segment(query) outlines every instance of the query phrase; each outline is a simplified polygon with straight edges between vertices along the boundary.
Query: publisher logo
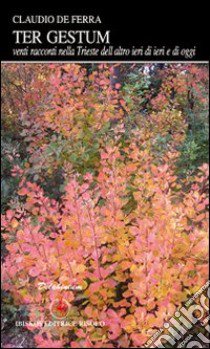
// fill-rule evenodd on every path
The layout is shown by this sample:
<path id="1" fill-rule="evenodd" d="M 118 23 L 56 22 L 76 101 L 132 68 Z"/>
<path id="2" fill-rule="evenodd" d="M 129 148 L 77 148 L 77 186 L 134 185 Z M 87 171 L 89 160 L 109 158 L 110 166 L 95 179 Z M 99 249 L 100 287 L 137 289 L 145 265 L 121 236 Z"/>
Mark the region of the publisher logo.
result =
<path id="1" fill-rule="evenodd" d="M 68 315 L 70 309 L 70 305 L 68 301 L 67 300 L 62 298 L 63 299 L 56 299 L 51 303 L 50 308 L 50 312 L 53 317 L 60 320 L 63 319 L 65 319 Z"/>

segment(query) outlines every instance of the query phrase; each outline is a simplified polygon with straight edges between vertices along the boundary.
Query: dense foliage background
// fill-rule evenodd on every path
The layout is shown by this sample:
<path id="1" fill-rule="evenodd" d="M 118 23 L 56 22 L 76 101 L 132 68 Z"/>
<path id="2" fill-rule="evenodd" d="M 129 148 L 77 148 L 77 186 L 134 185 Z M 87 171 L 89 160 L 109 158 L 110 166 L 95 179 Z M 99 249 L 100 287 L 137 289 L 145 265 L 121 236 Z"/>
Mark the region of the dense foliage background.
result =
<path id="1" fill-rule="evenodd" d="M 162 327 L 164 322 L 173 315 L 178 306 L 207 281 L 208 225 L 208 65 L 192 64 L 2 64 L 2 187 L 3 311 L 3 330 L 5 334 L 5 347 L 15 345 L 23 338 L 27 347 L 61 348 L 66 347 L 141 347 L 156 329 Z M 23 329 L 14 328 L 14 320 L 35 321 L 52 320 L 52 304 L 57 305 L 58 318 L 66 312 L 66 301 L 70 309 L 64 320 L 83 320 L 103 321 L 105 326 L 39 327 L 26 326 L 31 335 Z M 82 291 L 39 290 L 39 282 L 80 286 Z"/>

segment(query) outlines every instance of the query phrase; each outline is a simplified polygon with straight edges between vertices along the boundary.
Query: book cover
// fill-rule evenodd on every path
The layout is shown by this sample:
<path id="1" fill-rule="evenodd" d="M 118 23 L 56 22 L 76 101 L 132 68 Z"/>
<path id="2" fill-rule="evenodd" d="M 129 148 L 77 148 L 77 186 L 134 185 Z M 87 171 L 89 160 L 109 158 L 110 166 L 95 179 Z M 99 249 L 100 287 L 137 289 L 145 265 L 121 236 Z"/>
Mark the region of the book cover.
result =
<path id="1" fill-rule="evenodd" d="M 164 12 L 161 4 L 136 7 L 131 4 L 120 5 L 115 10 L 107 4 L 107 8 L 74 6 L 68 9 L 20 8 L 5 10 L 2 16 L 1 85 L 1 120 L 2 124 L 1 143 L 2 309 L 1 323 L 3 348 L 207 348 L 209 343 L 208 310 L 209 289 L 208 274 L 209 102 L 209 79 L 208 46 L 203 38 L 207 28 L 203 19 L 200 35 L 196 24 L 201 10 L 196 8 L 196 20 L 176 3 L 175 18 Z"/>

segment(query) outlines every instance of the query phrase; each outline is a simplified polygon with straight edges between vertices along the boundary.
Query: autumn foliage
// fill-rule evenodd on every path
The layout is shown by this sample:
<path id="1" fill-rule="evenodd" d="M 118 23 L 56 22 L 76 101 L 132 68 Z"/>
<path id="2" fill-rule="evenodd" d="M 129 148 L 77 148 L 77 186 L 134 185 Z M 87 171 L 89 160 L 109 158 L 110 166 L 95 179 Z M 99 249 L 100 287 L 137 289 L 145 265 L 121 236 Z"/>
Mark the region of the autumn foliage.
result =
<path id="1" fill-rule="evenodd" d="M 171 65 L 158 73 L 161 77 L 161 83 L 154 93 L 155 87 L 145 88 L 140 95 L 137 89 L 127 89 L 120 84 L 110 85 L 110 78 L 113 73 L 113 65 L 97 65 L 93 70 L 78 64 L 3 64 L 3 111 L 7 128 L 15 124 L 25 148 L 25 156 L 21 164 L 12 167 L 11 175 L 19 180 L 16 196 L 11 199 L 2 217 L 2 234 L 7 251 L 2 267 L 3 289 L 11 294 L 16 305 L 26 305 L 28 321 L 53 321 L 52 303 L 55 307 L 53 313 L 67 321 L 93 321 L 104 326 L 80 325 L 48 327 L 26 325 L 33 332 L 36 347 L 45 348 L 87 348 L 142 347 L 146 341 L 176 310 L 186 299 L 205 283 L 208 277 L 208 164 L 204 163 L 186 177 L 180 176 L 176 166 L 180 156 L 180 147 L 185 141 L 189 124 L 186 109 L 193 95 L 193 109 L 196 115 L 209 104 L 206 95 L 206 67 Z M 39 289 L 40 282 L 76 286 L 70 290 Z M 59 174 L 61 183 L 56 182 Z"/>

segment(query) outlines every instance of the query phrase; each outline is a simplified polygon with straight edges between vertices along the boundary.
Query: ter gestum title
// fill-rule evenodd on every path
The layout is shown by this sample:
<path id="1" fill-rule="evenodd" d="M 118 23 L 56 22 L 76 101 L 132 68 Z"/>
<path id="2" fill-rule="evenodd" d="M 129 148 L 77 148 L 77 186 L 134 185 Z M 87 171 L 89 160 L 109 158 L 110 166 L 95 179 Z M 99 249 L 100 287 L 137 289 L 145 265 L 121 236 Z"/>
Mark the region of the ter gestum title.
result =
<path id="1" fill-rule="evenodd" d="M 50 44 L 110 44 L 110 31 L 108 30 L 103 31 L 99 30 L 49 30 L 44 36 L 41 30 L 31 30 L 16 29 L 11 31 L 15 38 L 15 44 L 42 44 L 44 39 Z M 57 23 L 55 24 L 66 24 L 64 25 L 73 24 L 98 24 L 102 23 L 99 16 L 74 15 L 70 16 L 66 15 L 48 16 L 36 15 L 38 16 L 28 16 L 16 15 L 12 17 L 12 21 L 15 25 L 26 24 L 35 24 L 40 25 Z"/>

